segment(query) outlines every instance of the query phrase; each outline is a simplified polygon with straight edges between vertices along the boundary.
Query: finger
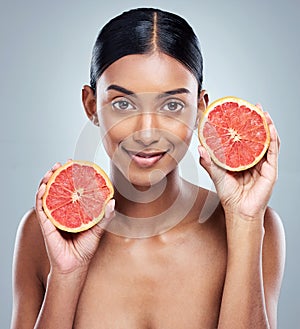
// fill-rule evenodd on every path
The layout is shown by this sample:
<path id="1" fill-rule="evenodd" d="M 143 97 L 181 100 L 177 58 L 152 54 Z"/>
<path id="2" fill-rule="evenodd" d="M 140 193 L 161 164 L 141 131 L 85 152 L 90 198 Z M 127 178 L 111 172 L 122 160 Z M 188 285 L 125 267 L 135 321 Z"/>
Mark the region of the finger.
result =
<path id="1" fill-rule="evenodd" d="M 206 149 L 202 146 L 199 146 L 198 149 L 200 155 L 200 159 L 199 160 L 200 164 L 206 171 L 213 180 L 215 180 L 216 177 L 217 179 L 218 172 L 222 169 L 214 163 L 211 158 L 209 154 Z"/>
<path id="2" fill-rule="evenodd" d="M 264 112 L 265 116 L 266 119 L 270 129 L 271 124 L 274 127 L 276 135 L 276 138 L 274 139 L 277 139 L 278 149 L 280 145 L 280 138 L 278 134 L 277 130 L 273 121 L 269 113 L 268 112 Z"/>
<path id="3" fill-rule="evenodd" d="M 211 159 L 207 151 L 203 146 L 199 145 L 198 148 L 198 150 L 200 157 L 199 161 L 202 166 L 209 174 L 209 170 L 212 163 Z"/>
<path id="4" fill-rule="evenodd" d="M 109 224 L 115 215 L 115 210 L 114 212 L 115 204 L 115 200 L 113 199 L 111 199 L 108 203 L 105 208 L 105 214 L 103 218 L 101 219 L 99 223 L 91 228 L 92 233 L 98 238 L 96 239 L 100 239 L 104 233 L 106 228 Z"/>
<path id="5" fill-rule="evenodd" d="M 52 167 L 51 169 L 53 172 L 57 170 L 58 168 L 62 166 L 63 165 L 59 162 L 56 162 Z"/>
<path id="6" fill-rule="evenodd" d="M 111 199 L 107 204 L 105 208 L 105 212 L 104 216 L 98 224 L 99 227 L 103 230 L 104 230 L 115 216 L 115 200 L 113 199 Z"/>
<path id="7" fill-rule="evenodd" d="M 38 220 L 43 234 L 46 240 L 51 234 L 56 233 L 54 234 L 59 234 L 57 229 L 53 223 L 48 218 L 43 211 L 44 210 L 36 210 Z"/>
<path id="8" fill-rule="evenodd" d="M 43 210 L 43 198 L 42 198 L 45 192 L 46 188 L 46 184 L 42 184 L 39 189 L 36 195 L 36 211 L 41 221 L 45 221 L 47 218 Z"/>
<path id="9" fill-rule="evenodd" d="M 279 150 L 280 144 L 280 138 L 278 134 L 277 130 L 273 121 L 269 113 L 264 111 L 265 117 L 269 126 L 269 129 L 273 131 L 270 131 L 270 136 L 271 140 L 272 140 L 276 141 L 277 145 L 277 149 Z"/>
<path id="10" fill-rule="evenodd" d="M 264 112 L 265 116 L 266 119 L 269 126 L 272 125 L 274 126 L 277 138 L 278 144 L 279 147 L 280 145 L 280 140 L 277 130 L 273 121 L 269 113 L 268 112 Z"/>
<path id="11" fill-rule="evenodd" d="M 207 151 L 203 146 L 199 146 L 198 148 L 200 155 L 200 159 L 199 161 L 202 167 L 206 170 L 213 182 L 216 188 L 218 189 L 218 186 L 221 186 L 222 182 L 227 171 L 216 164 L 213 161 Z"/>
<path id="12" fill-rule="evenodd" d="M 47 184 L 47 182 L 48 182 L 50 178 L 56 170 L 60 167 L 61 167 L 61 163 L 57 162 L 52 166 L 52 168 L 46 172 L 44 176 L 40 182 L 39 186 L 44 183 Z"/>
<path id="13" fill-rule="evenodd" d="M 36 194 L 36 201 L 37 201 L 41 200 L 45 192 L 46 188 L 46 184 L 44 183 L 42 183 L 39 188 Z"/>
<path id="14" fill-rule="evenodd" d="M 115 199 L 111 199 L 107 204 L 105 208 L 105 216 L 103 217 L 107 218 L 111 218 L 113 216 L 115 207 Z"/>
<path id="15" fill-rule="evenodd" d="M 258 107 L 262 112 L 263 110 L 263 108 L 261 104 L 260 103 L 256 103 L 255 106 Z"/>
<path id="16" fill-rule="evenodd" d="M 46 184 L 42 184 L 39 189 L 36 196 L 36 205 L 35 209 L 39 223 L 41 227 L 44 237 L 48 236 L 52 233 L 57 230 L 55 226 L 53 224 L 48 218 L 44 212 L 42 202 L 43 204 L 42 198 L 45 192 L 46 188 Z"/>
<path id="17" fill-rule="evenodd" d="M 280 145 L 279 139 L 277 135 L 276 129 L 274 125 L 272 123 L 270 126 L 269 124 L 270 136 L 270 144 L 267 153 L 267 162 L 274 167 L 277 167 L 279 150 L 279 143 Z"/>
<path id="18" fill-rule="evenodd" d="M 273 124 L 274 124 L 272 119 L 269 113 L 265 111 L 264 112 L 265 118 L 268 124 L 268 125 Z"/>
<path id="19" fill-rule="evenodd" d="M 53 171 L 52 170 L 48 170 L 44 175 L 39 184 L 39 188 L 42 184 L 47 184 L 47 183 L 52 175 L 53 173 Z"/>

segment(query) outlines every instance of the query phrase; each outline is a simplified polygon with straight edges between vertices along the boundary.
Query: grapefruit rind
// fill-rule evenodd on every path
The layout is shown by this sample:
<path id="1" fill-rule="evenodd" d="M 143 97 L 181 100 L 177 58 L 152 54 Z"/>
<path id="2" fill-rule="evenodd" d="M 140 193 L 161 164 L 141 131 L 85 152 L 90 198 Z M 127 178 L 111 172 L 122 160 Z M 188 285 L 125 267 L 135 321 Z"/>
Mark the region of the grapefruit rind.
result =
<path id="1" fill-rule="evenodd" d="M 224 169 L 231 171 L 237 171 L 235 172 L 246 170 L 254 166 L 262 159 L 268 148 L 270 143 L 270 133 L 267 121 L 263 112 L 261 109 L 245 100 L 234 96 L 227 96 L 216 100 L 209 105 L 203 113 L 200 121 L 198 127 L 198 137 L 201 143 L 205 148 L 208 152 L 212 159 L 216 164 Z M 263 144 L 263 148 L 259 154 L 255 157 L 253 161 L 246 165 L 241 165 L 233 167 L 225 163 L 225 161 L 220 161 L 216 156 L 214 152 L 211 147 L 207 144 L 206 139 L 203 133 L 203 130 L 206 122 L 209 122 L 208 117 L 211 112 L 218 106 L 228 102 L 232 102 L 237 103 L 240 107 L 241 105 L 245 106 L 252 111 L 254 111 L 260 116 L 264 129 L 266 136 Z"/>
<path id="2" fill-rule="evenodd" d="M 76 233 L 81 232 L 87 230 L 95 225 L 100 222 L 104 215 L 105 211 L 105 207 L 109 201 L 113 198 L 114 193 L 114 189 L 112 184 L 109 178 L 103 169 L 102 170 L 99 166 L 92 162 L 80 160 L 72 160 L 63 165 L 56 170 L 50 178 L 47 183 L 45 192 L 42 199 L 43 210 L 50 221 L 59 229 L 67 232 Z M 50 189 L 52 185 L 56 180 L 57 176 L 59 176 L 61 172 L 74 165 L 75 163 L 81 166 L 85 166 L 92 167 L 96 172 L 96 173 L 100 174 L 105 181 L 106 185 L 109 189 L 109 193 L 103 203 L 102 210 L 99 215 L 87 223 L 81 225 L 76 227 L 70 227 L 63 225 L 55 219 L 52 215 L 52 211 L 48 208 L 47 203 L 47 198 L 49 194 Z"/>

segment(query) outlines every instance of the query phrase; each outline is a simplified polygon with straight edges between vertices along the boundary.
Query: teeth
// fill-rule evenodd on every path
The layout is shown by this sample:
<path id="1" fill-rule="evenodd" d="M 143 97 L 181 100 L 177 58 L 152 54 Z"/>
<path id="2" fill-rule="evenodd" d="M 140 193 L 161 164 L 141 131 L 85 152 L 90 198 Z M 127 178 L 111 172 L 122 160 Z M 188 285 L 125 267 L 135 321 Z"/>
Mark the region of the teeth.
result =
<path id="1" fill-rule="evenodd" d="M 149 153 L 145 152 L 145 154 L 142 150 L 141 152 L 127 151 L 129 155 L 141 158 L 148 159 L 156 157 L 160 157 L 164 155 L 167 152 L 157 152 Z"/>
<path id="2" fill-rule="evenodd" d="M 137 156 L 145 158 L 149 158 L 154 157 L 159 155 L 161 155 L 157 153 L 157 154 L 148 155 L 146 154 L 136 154 Z"/>
<path id="3" fill-rule="evenodd" d="M 143 155 L 137 154 L 138 157 L 147 158 L 153 157 L 150 155 Z"/>

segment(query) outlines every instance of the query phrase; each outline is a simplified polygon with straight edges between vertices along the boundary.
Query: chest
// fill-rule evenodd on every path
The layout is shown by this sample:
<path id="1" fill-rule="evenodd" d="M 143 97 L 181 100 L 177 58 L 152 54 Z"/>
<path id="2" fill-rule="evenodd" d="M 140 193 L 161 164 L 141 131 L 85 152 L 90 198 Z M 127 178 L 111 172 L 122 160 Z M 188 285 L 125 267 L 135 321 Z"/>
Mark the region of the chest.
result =
<path id="1" fill-rule="evenodd" d="M 187 328 L 215 328 L 217 322 L 226 267 L 226 254 L 222 246 L 205 241 L 178 239 L 175 244 L 154 244 L 150 241 L 143 241 L 135 244 L 114 246 L 103 244 L 92 263 L 88 276 L 79 301 L 75 322 L 75 328 L 110 328 L 151 329 L 162 328 L 166 329 Z"/>

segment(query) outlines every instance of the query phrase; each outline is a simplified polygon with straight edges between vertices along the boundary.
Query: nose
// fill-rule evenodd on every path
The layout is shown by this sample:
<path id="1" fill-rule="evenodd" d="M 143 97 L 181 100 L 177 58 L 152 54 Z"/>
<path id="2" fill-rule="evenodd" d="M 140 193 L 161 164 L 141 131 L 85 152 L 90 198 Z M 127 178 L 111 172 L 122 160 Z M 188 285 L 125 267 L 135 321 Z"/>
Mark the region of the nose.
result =
<path id="1" fill-rule="evenodd" d="M 137 122 L 136 129 L 133 135 L 133 139 L 138 143 L 143 145 L 144 146 L 149 146 L 153 144 L 158 142 L 160 138 L 160 135 L 159 130 L 157 124 L 157 117 L 152 113 L 142 113 L 144 114 L 140 114 L 137 118 Z"/>

